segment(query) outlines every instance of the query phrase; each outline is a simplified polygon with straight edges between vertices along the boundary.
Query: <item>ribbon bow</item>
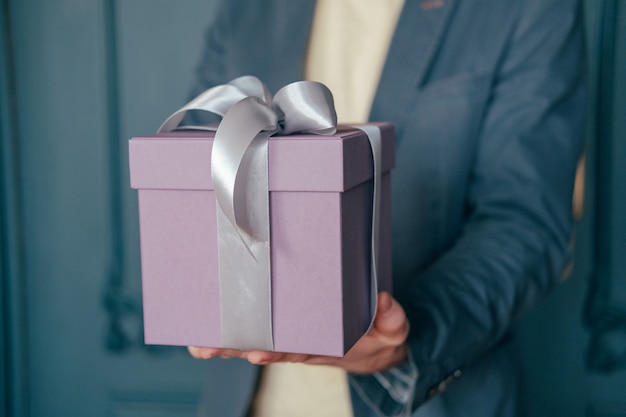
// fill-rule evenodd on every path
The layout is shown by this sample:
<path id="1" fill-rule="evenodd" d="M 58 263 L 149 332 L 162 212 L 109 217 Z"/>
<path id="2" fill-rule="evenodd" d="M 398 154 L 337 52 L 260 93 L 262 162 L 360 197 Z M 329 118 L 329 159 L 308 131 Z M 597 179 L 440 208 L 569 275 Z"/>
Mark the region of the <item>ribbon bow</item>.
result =
<path id="1" fill-rule="evenodd" d="M 308 133 L 331 135 L 336 132 L 337 119 L 331 91 L 319 82 L 305 81 L 294 82 L 282 88 L 272 97 L 267 88 L 258 78 L 251 76 L 242 76 L 226 84 L 217 86 L 207 90 L 167 118 L 157 132 L 168 132 L 178 128 L 186 113 L 191 110 L 198 110 L 217 114 L 223 117 L 215 136 L 211 160 L 212 176 L 217 202 L 230 222 L 243 232 L 242 237 L 250 244 L 253 240 L 264 241 L 267 237 L 263 227 L 256 227 L 258 204 L 246 204 L 246 186 L 252 185 L 244 177 L 254 177 L 254 185 L 257 190 L 261 180 L 265 185 L 263 194 L 267 195 L 267 167 L 260 166 L 247 176 L 245 171 L 255 159 L 267 158 L 267 139 L 274 134 Z M 184 126 L 188 128 L 214 130 L 207 126 Z"/>
<path id="2" fill-rule="evenodd" d="M 193 110 L 213 113 L 223 117 L 218 129 L 208 126 L 182 126 L 186 129 L 216 130 L 211 157 L 211 173 L 217 205 L 218 255 L 221 309 L 222 347 L 246 350 L 274 350 L 272 333 L 270 227 L 268 161 L 268 138 L 276 134 L 307 133 L 331 135 L 336 132 L 337 119 L 331 92 L 324 84 L 310 81 L 299 81 L 283 87 L 272 97 L 267 88 L 260 80 L 252 76 L 244 76 L 205 91 L 167 118 L 157 132 L 167 132 L 177 129 L 188 111 Z"/>

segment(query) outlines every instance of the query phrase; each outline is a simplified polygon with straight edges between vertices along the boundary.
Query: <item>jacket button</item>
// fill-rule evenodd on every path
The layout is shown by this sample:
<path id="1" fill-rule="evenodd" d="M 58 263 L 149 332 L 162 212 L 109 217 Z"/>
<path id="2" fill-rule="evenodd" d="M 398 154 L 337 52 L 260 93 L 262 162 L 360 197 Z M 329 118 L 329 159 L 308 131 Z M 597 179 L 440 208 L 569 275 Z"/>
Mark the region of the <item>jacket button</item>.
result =
<path id="1" fill-rule="evenodd" d="M 428 398 L 431 398 L 446 391 L 449 385 L 455 380 L 461 376 L 462 372 L 461 370 L 456 370 L 451 374 L 449 375 L 436 386 L 432 388 L 428 391 Z"/>

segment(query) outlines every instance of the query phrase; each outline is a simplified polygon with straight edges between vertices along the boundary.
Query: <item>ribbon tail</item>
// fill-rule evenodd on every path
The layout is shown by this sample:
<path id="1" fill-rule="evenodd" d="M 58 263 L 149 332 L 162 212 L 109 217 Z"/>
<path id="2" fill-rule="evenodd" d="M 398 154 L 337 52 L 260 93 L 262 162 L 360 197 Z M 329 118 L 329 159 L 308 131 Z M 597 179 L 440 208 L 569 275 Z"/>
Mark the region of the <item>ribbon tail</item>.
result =
<path id="1" fill-rule="evenodd" d="M 250 246 L 241 239 L 236 229 L 218 206 L 217 210 L 218 232 L 218 254 L 220 285 L 220 299 L 221 343 L 224 348 L 233 348 L 241 350 L 263 350 L 274 351 L 272 318 L 271 299 L 271 285 L 270 242 L 256 242 Z"/>
<path id="2" fill-rule="evenodd" d="M 211 164 L 216 201 L 218 229 L 218 258 L 221 310 L 222 347 L 246 350 L 274 350 L 272 316 L 270 233 L 268 151 L 268 140 L 275 126 L 275 115 L 256 98 L 246 98 L 231 108 L 222 121 L 214 139 Z"/>
<path id="3" fill-rule="evenodd" d="M 367 332 L 369 332 L 373 325 L 377 311 L 378 293 L 379 255 L 380 215 L 380 207 L 381 203 L 380 192 L 382 172 L 382 137 L 380 129 L 376 126 L 370 125 L 355 125 L 354 127 L 365 132 L 368 138 L 372 152 L 374 170 L 372 206 L 371 247 L 370 295 L 370 311 L 371 317 Z"/>
<path id="4" fill-rule="evenodd" d="M 264 132 L 256 137 L 244 159 L 244 168 L 237 174 L 233 194 L 236 203 L 244 205 L 250 211 L 245 214 L 249 223 L 255 225 L 251 234 L 241 228 L 226 215 L 219 203 L 216 208 L 218 215 L 218 262 L 220 285 L 222 347 L 246 350 L 274 351 L 272 315 L 271 262 L 268 163 L 267 152 L 268 134 Z"/>

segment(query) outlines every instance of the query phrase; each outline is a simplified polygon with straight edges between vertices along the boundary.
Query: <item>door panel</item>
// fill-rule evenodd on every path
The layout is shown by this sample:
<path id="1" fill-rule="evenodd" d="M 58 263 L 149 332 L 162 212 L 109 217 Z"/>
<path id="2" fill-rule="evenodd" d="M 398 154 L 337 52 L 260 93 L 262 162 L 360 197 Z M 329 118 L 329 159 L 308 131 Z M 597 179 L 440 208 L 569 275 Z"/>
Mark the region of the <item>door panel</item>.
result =
<path id="1" fill-rule="evenodd" d="M 9 0 L 16 79 L 24 239 L 23 253 L 28 329 L 26 342 L 29 416 L 194 416 L 199 392 L 207 369 L 220 364 L 192 360 L 182 348 L 146 349 L 141 342 L 139 243 L 135 195 L 128 185 L 126 145 L 129 136 L 154 132 L 164 117 L 185 101 L 205 29 L 214 12 L 214 2 L 203 0 L 134 0 L 118 1 L 72 0 Z M 111 321 L 130 343 L 120 348 L 111 343 Z M 111 270 L 118 270 L 117 284 L 111 289 Z M 111 205 L 111 195 L 119 191 L 119 205 Z M 113 293 L 114 302 L 104 296 Z"/>

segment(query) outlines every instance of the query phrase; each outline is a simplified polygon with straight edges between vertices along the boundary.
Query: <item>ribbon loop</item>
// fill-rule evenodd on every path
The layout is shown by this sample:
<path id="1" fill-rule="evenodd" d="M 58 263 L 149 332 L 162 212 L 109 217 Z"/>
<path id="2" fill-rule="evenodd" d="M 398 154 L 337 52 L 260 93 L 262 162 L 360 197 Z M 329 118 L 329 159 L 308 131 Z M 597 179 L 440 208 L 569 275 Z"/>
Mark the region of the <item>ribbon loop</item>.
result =
<path id="1" fill-rule="evenodd" d="M 272 96 L 268 89 L 266 85 L 257 78 L 253 76 L 241 76 L 228 83 L 238 88 L 244 95 L 249 96 L 257 97 L 265 102 L 270 108 L 272 104 Z"/>
<path id="2" fill-rule="evenodd" d="M 204 91 L 181 108 L 168 117 L 159 128 L 157 133 L 173 131 L 179 127 L 187 112 L 191 110 L 213 113 L 223 117 L 236 103 L 248 97 L 257 97 L 271 107 L 272 99 L 268 89 L 258 78 L 251 76 L 242 76 L 231 81 L 227 84 L 219 85 Z M 208 126 L 184 126 L 187 128 L 202 130 L 216 130 Z"/>
<path id="3" fill-rule="evenodd" d="M 332 93 L 326 86 L 318 82 L 300 81 L 288 85 L 279 90 L 274 97 L 274 107 L 281 116 L 281 134 L 289 134 L 297 132 L 330 135 L 336 133 L 337 119 Z"/>

